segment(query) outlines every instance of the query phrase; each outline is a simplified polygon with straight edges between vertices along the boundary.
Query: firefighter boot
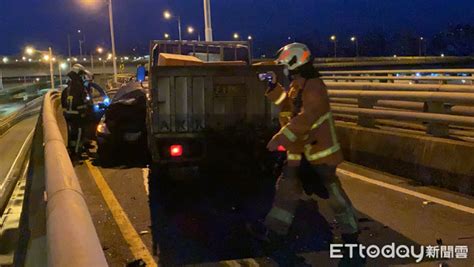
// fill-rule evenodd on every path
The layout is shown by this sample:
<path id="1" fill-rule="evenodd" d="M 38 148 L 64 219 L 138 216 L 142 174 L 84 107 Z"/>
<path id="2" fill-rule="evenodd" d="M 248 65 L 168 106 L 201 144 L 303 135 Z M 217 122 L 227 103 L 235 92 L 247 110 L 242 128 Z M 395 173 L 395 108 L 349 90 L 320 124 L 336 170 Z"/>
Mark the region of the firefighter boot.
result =
<path id="1" fill-rule="evenodd" d="M 270 256 L 279 266 L 291 266 L 300 267 L 311 266 L 306 263 L 304 258 L 296 255 L 294 251 L 292 242 L 286 238 L 286 236 L 277 233 L 269 229 L 262 222 L 258 222 L 253 224 L 248 223 L 246 226 L 247 230 L 252 237 L 261 242 L 263 250 L 265 254 Z"/>
<path id="2" fill-rule="evenodd" d="M 339 262 L 338 266 L 341 267 L 360 267 L 365 266 L 366 262 L 366 259 L 361 257 L 362 256 L 358 253 L 358 249 L 353 249 L 351 254 L 349 247 L 344 247 L 343 250 L 343 257 Z M 358 238 L 359 234 L 357 231 L 356 233 L 348 234 L 342 234 L 341 237 L 344 244 L 359 244 Z"/>

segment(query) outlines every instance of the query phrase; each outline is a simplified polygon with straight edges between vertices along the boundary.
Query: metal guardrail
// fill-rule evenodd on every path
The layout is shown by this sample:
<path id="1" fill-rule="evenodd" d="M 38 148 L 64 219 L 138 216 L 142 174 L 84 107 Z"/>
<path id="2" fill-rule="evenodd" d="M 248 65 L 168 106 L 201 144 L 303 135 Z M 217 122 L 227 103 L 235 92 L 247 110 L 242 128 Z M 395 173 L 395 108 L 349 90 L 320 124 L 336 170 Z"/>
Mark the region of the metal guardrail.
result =
<path id="1" fill-rule="evenodd" d="M 19 150 L 2 182 L 0 182 L 0 218 L 3 213 L 5 208 L 9 201 L 16 184 L 21 175 L 21 172 L 24 166 L 29 159 L 28 154 L 31 147 L 32 139 L 34 131 L 33 129 L 28 135 L 26 139 L 23 143 Z"/>
<path id="2" fill-rule="evenodd" d="M 7 116 L 0 120 L 0 136 L 2 135 L 9 129 L 14 125 L 25 118 L 26 118 L 40 111 L 35 108 L 39 108 L 41 104 L 43 101 L 43 97 L 39 97 L 27 103 L 21 108 L 13 113 Z"/>
<path id="3" fill-rule="evenodd" d="M 375 70 L 363 71 L 359 70 L 341 71 L 322 71 L 323 79 L 330 81 L 347 81 L 351 82 L 358 81 L 367 81 L 372 82 L 376 81 L 392 83 L 399 82 L 405 82 L 407 81 L 411 83 L 430 82 L 434 81 L 442 84 L 446 84 L 450 82 L 460 82 L 464 84 L 473 84 L 474 80 L 474 69 L 413 69 L 411 70 Z"/>
<path id="4" fill-rule="evenodd" d="M 72 267 L 99 266 L 108 266 L 91 217 L 89 212 L 77 177 L 70 159 L 59 127 L 57 117 L 63 115 L 57 113 L 60 103 L 60 93 L 55 91 L 49 91 L 44 98 L 42 118 L 43 122 L 45 169 L 47 204 L 47 252 L 48 266 L 53 267 L 67 266 Z"/>
<path id="5" fill-rule="evenodd" d="M 472 131 L 474 124 L 474 86 L 466 83 L 454 84 L 447 84 L 457 80 L 473 81 L 474 69 L 444 69 L 428 70 L 417 70 L 329 71 L 320 72 L 328 88 L 332 108 L 338 119 L 345 120 L 356 120 L 358 125 L 366 127 L 374 127 L 383 119 L 385 124 L 390 124 L 394 127 L 402 127 L 400 121 L 416 122 L 421 123 L 410 128 L 423 129 L 432 136 L 447 137 L 455 130 L 457 134 L 464 132 L 471 132 L 465 135 L 473 136 Z M 359 80 L 367 80 L 372 82 L 359 82 Z M 438 74 L 435 78 L 430 74 Z M 416 83 L 421 81 L 425 83 Z"/>
<path id="6" fill-rule="evenodd" d="M 419 73 L 420 74 L 424 73 L 437 74 L 458 74 L 462 73 L 469 74 L 474 74 L 474 69 L 407 69 L 403 70 L 351 70 L 329 71 L 323 71 L 319 72 L 324 76 L 333 75 L 364 75 L 387 74 L 415 74 Z"/>
<path id="7" fill-rule="evenodd" d="M 19 177 L 18 176 L 19 169 L 21 168 L 25 160 L 26 155 L 30 147 L 32 138 L 32 133 L 30 133 L 20 149 L 14 161 L 2 183 L 0 183 L 0 213 L 2 215 L 3 209 L 8 201 L 10 196 Z M 27 103 L 20 109 L 5 117 L 0 120 L 0 136 L 1 136 L 17 123 L 32 115 L 39 113 L 39 108 L 44 98 L 40 97 Z"/>

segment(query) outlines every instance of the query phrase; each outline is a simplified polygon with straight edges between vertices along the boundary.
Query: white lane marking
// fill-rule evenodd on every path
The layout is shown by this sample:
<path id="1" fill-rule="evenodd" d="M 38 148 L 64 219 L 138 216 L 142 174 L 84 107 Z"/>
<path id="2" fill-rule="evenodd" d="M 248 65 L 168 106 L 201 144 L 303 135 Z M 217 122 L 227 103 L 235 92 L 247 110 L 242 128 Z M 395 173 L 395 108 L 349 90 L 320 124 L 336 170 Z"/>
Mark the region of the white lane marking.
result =
<path id="1" fill-rule="evenodd" d="M 428 195 L 411 190 L 384 182 L 372 179 L 362 175 L 338 168 L 337 172 L 343 175 L 369 183 L 382 187 L 402 193 L 415 197 L 429 201 L 448 207 L 461 211 L 472 214 L 474 214 L 474 208 L 469 207 L 439 198 Z"/>
<path id="2" fill-rule="evenodd" d="M 6 176 L 5 175 L 5 179 L 0 186 L 0 192 L 4 190 L 5 184 L 8 180 L 8 177 L 10 177 L 19 159 L 21 154 L 23 154 L 23 150 L 24 150 L 28 142 L 29 142 L 33 135 L 35 130 L 35 126 L 30 132 L 22 145 L 15 158 Z"/>
<path id="3" fill-rule="evenodd" d="M 144 183 L 145 190 L 147 194 L 148 196 L 149 194 L 149 188 L 148 184 L 149 170 L 150 172 L 149 168 L 142 168 L 143 183 Z"/>

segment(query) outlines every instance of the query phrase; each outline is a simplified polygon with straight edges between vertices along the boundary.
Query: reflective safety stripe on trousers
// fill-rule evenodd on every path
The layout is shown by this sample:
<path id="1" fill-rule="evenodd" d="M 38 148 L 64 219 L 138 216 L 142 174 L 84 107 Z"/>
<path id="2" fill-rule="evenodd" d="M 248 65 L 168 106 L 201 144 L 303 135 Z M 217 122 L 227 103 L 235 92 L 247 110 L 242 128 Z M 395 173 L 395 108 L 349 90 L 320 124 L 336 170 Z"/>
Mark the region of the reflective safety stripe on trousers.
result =
<path id="1" fill-rule="evenodd" d="M 274 206 L 271 210 L 268 215 L 269 216 L 285 223 L 289 225 L 291 225 L 293 221 L 294 217 L 295 216 L 291 213 L 281 208 Z"/>
<path id="2" fill-rule="evenodd" d="M 297 140 L 297 136 L 289 129 L 286 126 L 281 129 L 281 133 L 285 135 L 288 139 L 289 141 L 294 142 Z"/>
<path id="3" fill-rule="evenodd" d="M 285 118 L 289 120 L 291 120 L 292 112 L 280 112 L 279 115 L 280 118 Z"/>
<path id="4" fill-rule="evenodd" d="M 287 96 L 286 92 L 282 92 L 278 99 L 274 102 L 277 106 L 278 105 L 282 103 L 286 98 Z"/>
<path id="5" fill-rule="evenodd" d="M 336 134 L 335 130 L 334 121 L 332 118 L 332 112 L 328 112 L 322 116 L 312 125 L 311 130 L 315 129 L 319 127 L 326 121 L 328 121 L 330 128 L 332 138 L 333 146 L 330 147 L 324 150 L 311 154 L 312 145 L 309 144 L 305 146 L 305 155 L 307 160 L 310 161 L 315 161 L 328 156 L 340 150 L 340 144 L 338 143 Z"/>
<path id="6" fill-rule="evenodd" d="M 290 160 L 294 161 L 298 161 L 302 159 L 302 155 L 300 154 L 293 154 L 289 152 L 287 152 L 287 159 Z"/>

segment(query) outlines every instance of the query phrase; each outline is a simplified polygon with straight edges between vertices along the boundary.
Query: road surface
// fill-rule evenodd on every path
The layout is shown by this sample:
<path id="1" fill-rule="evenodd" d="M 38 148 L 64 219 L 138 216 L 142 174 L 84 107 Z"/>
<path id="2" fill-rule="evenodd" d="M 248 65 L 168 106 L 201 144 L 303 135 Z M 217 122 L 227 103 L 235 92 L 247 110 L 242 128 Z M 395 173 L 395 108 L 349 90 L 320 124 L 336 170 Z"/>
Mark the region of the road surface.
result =
<path id="1" fill-rule="evenodd" d="M 186 179 L 164 182 L 156 171 L 150 172 L 145 162 L 119 163 L 113 167 L 103 168 L 93 154 L 89 160 L 77 163 L 75 167 L 106 256 L 110 266 L 122 266 L 137 259 L 142 259 L 152 266 L 158 262 L 163 266 L 199 265 L 206 266 L 276 266 L 277 259 L 268 258 L 262 250 L 262 246 L 247 234 L 244 227 L 245 222 L 262 218 L 270 207 L 275 177 L 237 177 L 229 173 L 195 179 Z M 414 245 L 418 252 L 420 245 L 466 245 L 469 249 L 468 259 L 444 260 L 426 258 L 419 266 L 438 266 L 441 261 L 453 266 L 474 266 L 474 198 L 434 188 L 414 185 L 408 180 L 344 162 L 338 170 L 342 184 L 357 210 L 361 229 L 361 242 L 366 245 L 380 244 Z M 302 199 L 291 233 L 294 252 L 305 257 L 313 266 L 337 266 L 337 260 L 330 260 L 328 246 L 331 239 L 331 228 L 338 228 L 333 222 L 333 217 L 325 201 L 318 198 L 317 202 L 305 195 Z M 368 259 L 367 266 L 407 266 L 415 263 L 414 259 L 379 259 Z M 127 154 L 128 158 L 142 158 L 141 153 Z"/>
<path id="2" fill-rule="evenodd" d="M 2 184 L 4 179 L 7 175 L 10 170 L 12 165 L 16 158 L 20 149 L 24 144 L 27 137 L 32 131 L 36 125 L 37 116 L 32 116 L 18 123 L 12 127 L 0 137 L 1 158 L 0 163 L 0 184 Z"/>

